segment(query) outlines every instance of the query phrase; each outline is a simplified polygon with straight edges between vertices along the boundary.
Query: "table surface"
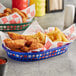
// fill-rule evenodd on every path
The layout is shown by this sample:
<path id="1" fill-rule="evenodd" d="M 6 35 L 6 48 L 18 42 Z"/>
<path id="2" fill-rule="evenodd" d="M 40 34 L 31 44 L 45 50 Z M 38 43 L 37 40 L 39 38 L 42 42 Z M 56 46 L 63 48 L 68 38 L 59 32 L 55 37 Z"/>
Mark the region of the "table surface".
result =
<path id="1" fill-rule="evenodd" d="M 76 58 L 75 60 L 76 56 L 76 41 L 72 43 L 69 48 L 67 52 L 61 55 L 47 59 L 39 61 L 31 62 L 23 62 L 15 61 L 9 58 L 8 57 L 6 54 L 6 52 L 2 49 L 1 45 L 1 41 L 0 44 L 0 56 L 3 56 L 7 58 L 8 59 L 8 63 L 6 69 L 5 76 L 76 76 Z M 63 13 L 62 11 L 62 13 L 58 13 L 50 14 L 47 15 L 42 17 L 36 18 L 40 24 L 43 28 L 47 28 L 49 26 L 56 26 L 60 28 L 61 29 L 63 29 L 64 22 Z M 24 31 L 19 31 L 21 32 L 17 32 L 17 33 L 21 33 Z"/>

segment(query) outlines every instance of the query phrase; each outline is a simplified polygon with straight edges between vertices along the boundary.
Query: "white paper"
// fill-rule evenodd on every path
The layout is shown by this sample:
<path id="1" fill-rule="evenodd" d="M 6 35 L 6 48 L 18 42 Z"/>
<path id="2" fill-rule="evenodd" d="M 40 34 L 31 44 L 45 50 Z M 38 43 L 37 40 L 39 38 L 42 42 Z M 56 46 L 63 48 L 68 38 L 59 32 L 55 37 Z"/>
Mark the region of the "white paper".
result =
<path id="1" fill-rule="evenodd" d="M 38 32 L 43 32 L 44 34 L 44 32 L 43 28 L 39 25 L 37 21 L 35 21 L 24 31 L 23 35 L 29 35 L 34 34 Z"/>
<path id="2" fill-rule="evenodd" d="M 58 47 L 67 44 L 67 42 L 58 41 L 58 42 L 52 42 L 53 41 L 46 36 L 46 41 L 45 41 L 45 44 L 44 47 L 35 50 L 31 50 L 31 52 L 38 52 L 42 50 L 52 49 L 52 48 Z M 37 32 L 43 32 L 44 34 L 45 30 L 38 23 L 37 21 L 34 21 L 24 32 L 22 35 L 31 35 L 37 33 Z M 76 36 L 76 26 L 75 25 L 73 25 L 67 29 L 63 31 L 63 32 L 65 35 L 68 35 L 66 34 L 67 33 L 67 31 L 70 31 L 70 29 L 75 28 L 75 30 L 72 33 L 70 32 L 71 35 L 70 37 L 73 35 L 73 36 Z M 10 38 L 7 36 L 8 35 L 2 32 L 0 32 L 0 36 L 1 36 L 2 42 L 5 38 Z M 50 29 L 53 29 L 54 30 L 55 27 L 52 27 L 53 28 L 49 27 L 47 30 L 50 28 Z M 76 38 L 72 40 L 73 42 Z M 48 32 L 51 31 L 49 30 Z M 70 43 L 69 41 L 68 43 Z M 73 33 L 75 33 L 73 34 Z"/>
<path id="3" fill-rule="evenodd" d="M 4 11 L 5 8 L 6 10 L 6 7 L 0 3 L 0 13 L 3 13 Z"/>

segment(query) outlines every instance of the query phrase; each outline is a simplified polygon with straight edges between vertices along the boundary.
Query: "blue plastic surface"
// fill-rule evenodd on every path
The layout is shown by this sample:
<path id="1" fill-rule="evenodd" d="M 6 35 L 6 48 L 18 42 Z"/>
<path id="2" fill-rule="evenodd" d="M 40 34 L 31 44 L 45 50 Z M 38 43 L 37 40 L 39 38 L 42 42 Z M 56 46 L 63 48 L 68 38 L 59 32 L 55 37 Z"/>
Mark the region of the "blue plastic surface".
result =
<path id="1" fill-rule="evenodd" d="M 7 49 L 2 43 L 2 48 L 3 46 L 4 50 L 6 50 L 7 55 L 12 59 L 16 60 L 17 61 L 25 61 L 23 62 L 35 61 L 49 58 L 59 55 L 65 53 L 68 49 L 69 44 L 64 45 L 60 47 L 57 47 L 52 49 L 46 50 L 42 52 L 31 53 L 27 53 L 17 52 Z"/>

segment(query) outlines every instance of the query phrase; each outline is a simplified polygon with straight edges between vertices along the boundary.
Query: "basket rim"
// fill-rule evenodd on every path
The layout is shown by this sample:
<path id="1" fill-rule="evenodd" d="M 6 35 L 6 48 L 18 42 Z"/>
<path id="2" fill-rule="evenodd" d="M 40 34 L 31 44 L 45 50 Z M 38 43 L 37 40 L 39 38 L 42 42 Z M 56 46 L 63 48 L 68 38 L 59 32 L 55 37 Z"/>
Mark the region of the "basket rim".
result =
<path id="1" fill-rule="evenodd" d="M 39 54 L 45 52 L 43 53 L 51 51 L 52 52 L 54 50 L 56 50 L 70 45 L 72 43 L 68 43 L 62 46 L 58 47 L 57 47 L 50 49 L 38 52 L 30 53 L 19 52 L 13 51 L 5 47 L 4 44 L 2 44 L 2 48 L 5 49 L 6 53 L 7 51 L 7 50 L 13 53 L 15 53 L 27 55 L 28 53 L 28 55 L 33 54 Z"/>
<path id="2" fill-rule="evenodd" d="M 10 25 L 14 26 L 23 25 L 30 24 L 34 19 L 34 18 L 29 22 L 24 23 L 14 24 L 0 24 L 0 26 L 12 26 Z"/>

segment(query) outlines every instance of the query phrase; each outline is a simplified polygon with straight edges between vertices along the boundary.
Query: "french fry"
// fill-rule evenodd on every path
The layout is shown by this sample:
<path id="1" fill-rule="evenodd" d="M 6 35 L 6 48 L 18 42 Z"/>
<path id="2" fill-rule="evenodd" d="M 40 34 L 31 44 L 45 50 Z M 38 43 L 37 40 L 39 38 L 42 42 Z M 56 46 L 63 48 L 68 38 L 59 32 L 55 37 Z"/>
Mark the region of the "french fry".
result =
<path id="1" fill-rule="evenodd" d="M 53 34 L 54 36 L 54 31 L 47 33 L 47 36 L 53 41 L 54 41 L 54 37 Z"/>
<path id="2" fill-rule="evenodd" d="M 62 41 L 65 42 L 69 42 L 69 40 L 67 39 L 63 33 L 62 34 Z"/>
<path id="3" fill-rule="evenodd" d="M 54 32 L 54 41 L 62 41 L 62 38 L 60 32 Z"/>
<path id="4" fill-rule="evenodd" d="M 56 41 L 58 41 L 69 42 L 69 41 L 61 31 L 59 28 L 55 27 L 55 30 L 51 32 L 47 33 L 47 35 L 51 40 L 55 42 Z"/>
<path id="5" fill-rule="evenodd" d="M 40 42 L 43 44 L 45 44 L 46 36 L 46 35 L 40 32 L 39 31 L 36 35 L 35 33 L 35 37 L 39 38 Z"/>

